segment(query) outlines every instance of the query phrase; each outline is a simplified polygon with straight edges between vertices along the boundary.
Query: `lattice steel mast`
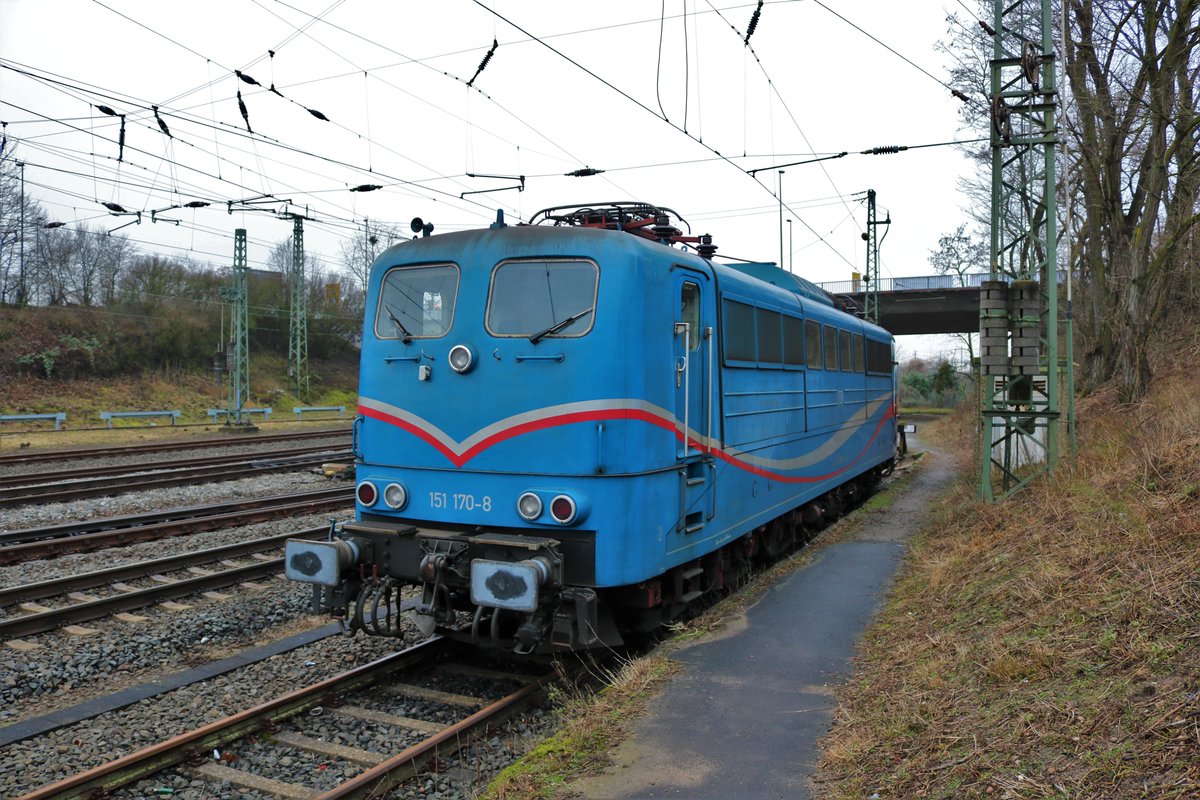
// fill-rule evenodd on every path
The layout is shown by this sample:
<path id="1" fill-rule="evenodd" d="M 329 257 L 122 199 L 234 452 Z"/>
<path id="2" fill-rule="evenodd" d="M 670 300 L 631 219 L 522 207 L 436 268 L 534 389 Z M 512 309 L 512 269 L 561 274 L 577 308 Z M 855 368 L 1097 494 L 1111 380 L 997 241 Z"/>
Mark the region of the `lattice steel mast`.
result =
<path id="1" fill-rule="evenodd" d="M 990 88 L 992 165 L 991 272 L 981 291 L 981 361 L 982 405 L 980 495 L 989 502 L 1010 495 L 1038 475 L 1055 468 L 1058 460 L 1059 414 L 1058 295 L 1055 158 L 1057 89 L 1050 0 L 997 1 L 989 30 L 994 41 Z"/>
<path id="2" fill-rule="evenodd" d="M 291 292 L 289 338 L 288 374 L 291 379 L 294 392 L 301 401 L 307 401 L 309 393 L 307 321 L 307 285 L 304 268 L 303 217 L 293 214 L 292 263 L 289 282 Z"/>
<path id="3" fill-rule="evenodd" d="M 872 189 L 867 191 L 868 215 L 867 226 L 861 237 L 867 242 L 866 267 L 864 273 L 864 318 L 876 324 L 880 323 L 879 296 L 880 269 L 879 264 L 879 241 L 877 231 L 878 225 L 890 225 L 890 211 L 885 221 L 878 221 L 876 213 L 876 192 Z"/>
<path id="4" fill-rule="evenodd" d="M 227 421 L 232 424 L 243 424 L 243 411 L 249 399 L 248 300 L 247 234 L 245 229 L 239 227 L 235 232 L 232 277 L 230 335 L 227 345 L 226 360 L 231 378 L 227 385 Z"/>

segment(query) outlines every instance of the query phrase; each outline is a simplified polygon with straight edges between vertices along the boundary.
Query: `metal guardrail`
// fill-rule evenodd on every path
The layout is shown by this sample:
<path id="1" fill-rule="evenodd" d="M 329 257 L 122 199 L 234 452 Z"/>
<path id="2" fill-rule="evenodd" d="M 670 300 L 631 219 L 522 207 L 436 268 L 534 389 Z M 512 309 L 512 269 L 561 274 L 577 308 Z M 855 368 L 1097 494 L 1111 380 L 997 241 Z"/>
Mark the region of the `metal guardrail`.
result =
<path id="1" fill-rule="evenodd" d="M 108 428 L 112 429 L 112 420 L 116 418 L 131 418 L 170 417 L 173 426 L 181 415 L 181 412 L 177 410 L 159 410 L 157 411 L 105 411 L 99 412 L 99 418 L 106 423 Z"/>
<path id="2" fill-rule="evenodd" d="M 991 278 L 990 272 L 970 273 L 961 277 L 957 275 L 940 275 L 886 278 L 880 279 L 877 287 L 879 292 L 921 291 L 966 288 L 978 288 L 982 282 Z M 816 284 L 822 289 L 834 294 L 857 294 L 866 290 L 866 282 L 860 279 Z M 1058 275 L 1060 284 L 1067 279 L 1067 271 L 1059 271 Z"/>
<path id="3" fill-rule="evenodd" d="M 340 417 L 344 417 L 345 405 L 339 406 L 309 406 L 293 407 L 293 411 L 297 418 L 300 418 L 303 412 L 337 412 Z"/>
<path id="4" fill-rule="evenodd" d="M 241 413 L 246 415 L 255 414 L 264 414 L 264 419 L 269 420 L 273 410 L 272 406 L 262 408 L 242 408 Z M 236 413 L 226 409 L 207 409 L 206 415 L 215 419 L 220 416 L 224 416 L 229 417 Z"/>
<path id="5" fill-rule="evenodd" d="M 66 419 L 68 415 L 64 412 L 58 412 L 55 413 L 15 414 L 0 415 L 0 422 L 17 421 L 54 420 L 55 424 L 55 430 L 61 430 L 62 424 Z"/>

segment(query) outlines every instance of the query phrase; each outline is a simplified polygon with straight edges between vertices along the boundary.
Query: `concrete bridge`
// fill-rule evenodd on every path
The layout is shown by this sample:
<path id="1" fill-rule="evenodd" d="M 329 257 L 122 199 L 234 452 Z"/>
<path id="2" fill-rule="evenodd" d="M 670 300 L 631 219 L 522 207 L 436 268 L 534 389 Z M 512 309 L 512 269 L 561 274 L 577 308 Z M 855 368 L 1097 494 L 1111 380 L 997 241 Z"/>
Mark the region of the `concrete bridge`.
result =
<path id="1" fill-rule="evenodd" d="M 979 328 L 979 283 L 989 278 L 988 273 L 973 273 L 960 278 L 956 275 L 940 275 L 881 279 L 878 289 L 880 325 L 895 335 L 932 334 L 977 332 Z M 818 284 L 822 289 L 853 301 L 861 309 L 864 305 L 864 282 L 860 280 Z"/>

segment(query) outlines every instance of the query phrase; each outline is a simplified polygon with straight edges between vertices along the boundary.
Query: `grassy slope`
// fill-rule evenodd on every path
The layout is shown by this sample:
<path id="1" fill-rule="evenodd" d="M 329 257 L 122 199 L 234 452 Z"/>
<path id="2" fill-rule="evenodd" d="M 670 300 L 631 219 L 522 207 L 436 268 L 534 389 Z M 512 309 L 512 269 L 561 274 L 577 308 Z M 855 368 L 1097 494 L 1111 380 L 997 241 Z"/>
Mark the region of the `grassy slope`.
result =
<path id="1" fill-rule="evenodd" d="M 63 380 L 24 376 L 14 379 L 4 379 L 0 388 L 0 413 L 42 413 L 64 411 L 68 414 L 68 429 L 100 425 L 98 412 L 104 410 L 144 410 L 177 409 L 182 412 L 181 422 L 206 421 L 206 409 L 224 406 L 225 388 L 215 386 L 211 372 L 194 371 L 113 378 Z M 274 407 L 273 418 L 281 421 L 291 417 L 291 406 L 302 404 L 289 391 L 284 357 L 272 354 L 251 356 L 251 407 Z M 310 405 L 347 405 L 349 413 L 356 403 L 358 363 L 353 359 L 312 363 Z M 13 432 L 29 424 L 6 423 L 4 431 Z M 147 424 L 142 420 L 128 423 L 137 426 Z"/>
<path id="2" fill-rule="evenodd" d="M 1157 380 L 1151 397 L 1135 407 L 1119 407 L 1103 392 L 1080 403 L 1080 449 L 1078 463 L 998 506 L 974 501 L 975 469 L 964 463 L 962 483 L 936 508 L 931 525 L 914 541 L 902 580 L 863 646 L 858 674 L 839 694 L 841 704 L 834 729 L 825 742 L 826 758 L 817 796 L 846 798 L 973 797 L 1200 797 L 1200 395 L 1200 371 L 1192 366 Z M 945 423 L 959 452 L 973 451 L 973 415 Z M 1195 365 L 1200 348 L 1193 343 L 1179 363 Z"/>

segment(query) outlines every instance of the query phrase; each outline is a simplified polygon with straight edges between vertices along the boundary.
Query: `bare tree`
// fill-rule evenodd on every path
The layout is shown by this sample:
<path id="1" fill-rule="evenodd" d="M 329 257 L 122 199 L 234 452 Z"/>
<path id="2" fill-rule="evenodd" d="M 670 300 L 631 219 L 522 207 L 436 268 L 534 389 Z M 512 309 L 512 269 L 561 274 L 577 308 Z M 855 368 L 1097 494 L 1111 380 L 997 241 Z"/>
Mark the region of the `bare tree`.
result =
<path id="1" fill-rule="evenodd" d="M 967 233 L 967 223 L 962 223 L 953 232 L 939 238 L 938 249 L 930 251 L 929 262 L 938 274 L 954 275 L 958 286 L 963 287 L 968 285 L 968 275 L 987 271 L 989 263 L 989 243 L 983 239 Z M 952 339 L 966 348 L 968 361 L 974 361 L 974 334 L 970 333 L 951 334 Z"/>
<path id="2" fill-rule="evenodd" d="M 1187 259 L 1200 213 L 1197 202 L 1200 185 L 1200 124 L 1196 85 L 1200 77 L 1200 0 L 1144 0 L 1137 2 L 1068 0 L 1070 31 L 1065 47 L 1067 76 L 1078 112 L 1066 121 L 1079 154 L 1084 213 L 1080 258 L 1084 300 L 1080 317 L 1087 344 L 1083 357 L 1085 389 L 1114 379 L 1126 401 L 1143 396 L 1151 378 L 1147 349 L 1163 318 L 1170 292 L 1187 276 Z"/>
<path id="3" fill-rule="evenodd" d="M 359 290 L 365 293 L 369 278 L 370 267 L 375 258 L 389 246 L 406 238 L 400 229 L 388 224 L 364 219 L 362 232 L 342 242 L 340 248 L 342 266 L 355 282 Z"/>

